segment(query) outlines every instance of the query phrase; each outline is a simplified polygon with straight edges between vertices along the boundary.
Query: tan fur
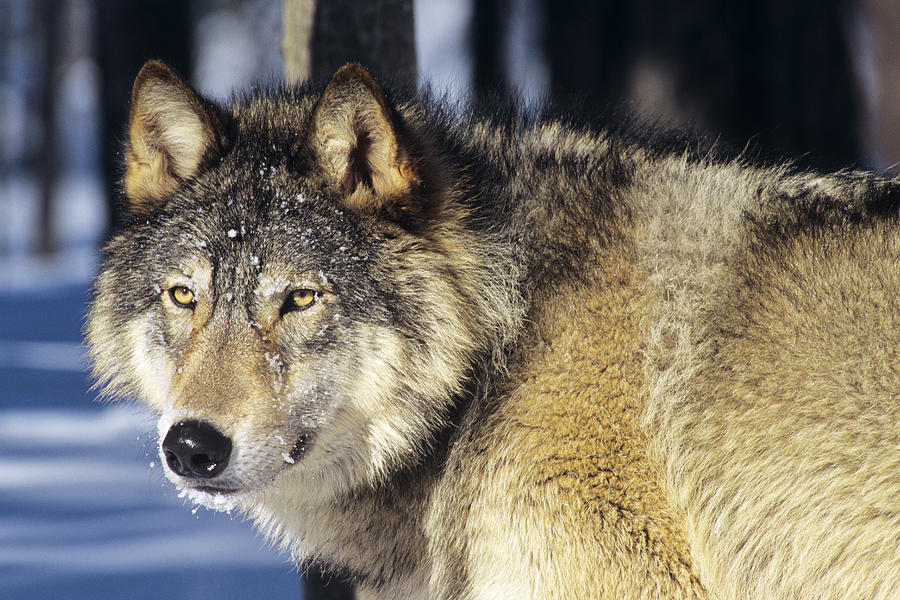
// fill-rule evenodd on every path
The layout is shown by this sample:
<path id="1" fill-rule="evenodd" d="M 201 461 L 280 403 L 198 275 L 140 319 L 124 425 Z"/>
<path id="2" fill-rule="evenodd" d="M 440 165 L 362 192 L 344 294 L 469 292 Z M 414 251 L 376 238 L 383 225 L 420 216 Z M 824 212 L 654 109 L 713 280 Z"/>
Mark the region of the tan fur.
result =
<path id="1" fill-rule="evenodd" d="M 732 167 L 727 176 L 720 166 L 680 173 L 689 185 L 720 192 L 693 195 L 692 208 L 676 216 L 653 205 L 644 244 L 662 302 L 647 323 L 649 340 L 647 429 L 666 467 L 673 502 L 685 512 L 688 535 L 702 580 L 722 598 L 894 598 L 900 588 L 897 547 L 898 523 L 896 498 L 900 495 L 900 432 L 895 421 L 899 406 L 893 383 L 897 381 L 895 326 L 897 278 L 889 256 L 897 256 L 897 234 L 877 224 L 855 232 L 832 229 L 784 242 L 784 247 L 755 248 L 743 220 L 743 210 L 767 217 L 767 211 L 799 188 L 843 189 L 847 183 L 825 177 L 795 177 L 776 187 L 770 174 Z M 721 198 L 740 197 L 729 186 L 747 184 L 767 191 L 762 204 L 721 203 Z M 677 165 L 659 183 L 670 186 Z M 844 192 L 849 205 L 859 196 Z"/>
<path id="2" fill-rule="evenodd" d="M 395 126 L 381 89 L 367 72 L 358 65 L 348 64 L 336 72 L 313 111 L 309 136 L 311 145 L 321 157 L 321 166 L 345 189 L 347 206 L 354 210 L 373 210 L 385 205 L 384 201 L 408 195 L 417 179 L 407 158 L 400 154 Z M 359 170 L 367 172 L 370 186 L 359 180 Z M 364 161 L 362 165 L 353 162 Z"/>
<path id="3" fill-rule="evenodd" d="M 574 597 L 703 598 L 707 596 L 694 571 L 683 527 L 669 508 L 661 485 L 662 477 L 647 457 L 647 439 L 640 427 L 641 348 L 639 320 L 649 301 L 639 294 L 642 273 L 633 269 L 633 252 L 627 246 L 608 256 L 588 285 L 544 291 L 528 318 L 535 323 L 533 334 L 521 344 L 510 391 L 474 430 L 471 441 L 456 447 L 450 465 L 462 472 L 438 492 L 447 495 L 434 508 L 435 546 L 457 542 L 471 578 L 479 583 L 471 597 L 570 598 Z M 581 532 L 581 536 L 560 535 L 568 527 Z M 441 565 L 451 573 L 455 565 Z"/>
<path id="4" fill-rule="evenodd" d="M 132 94 L 132 107 L 129 120 L 129 142 L 126 155 L 125 191 L 135 212 L 142 213 L 149 212 L 175 191 L 180 183 L 195 173 L 206 153 L 219 142 L 214 129 L 213 116 L 202 100 L 166 66 L 156 61 L 151 61 L 145 65 L 135 82 Z"/>

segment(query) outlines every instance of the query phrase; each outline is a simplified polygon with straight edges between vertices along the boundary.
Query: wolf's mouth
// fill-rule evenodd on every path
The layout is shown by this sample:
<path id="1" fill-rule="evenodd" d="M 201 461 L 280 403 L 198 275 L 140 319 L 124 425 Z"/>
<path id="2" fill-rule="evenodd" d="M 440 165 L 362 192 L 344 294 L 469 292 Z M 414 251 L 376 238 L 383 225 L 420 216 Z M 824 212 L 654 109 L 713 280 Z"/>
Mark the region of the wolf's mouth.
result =
<path id="1" fill-rule="evenodd" d="M 236 488 L 221 488 L 210 486 L 192 486 L 190 489 L 207 494 L 212 495 L 219 495 L 228 496 L 239 493 L 242 491 Z"/>
<path id="2" fill-rule="evenodd" d="M 250 481 L 242 482 L 224 473 L 219 477 L 206 477 L 202 471 L 200 476 L 186 476 L 185 469 L 176 470 L 172 461 L 167 461 L 168 471 L 179 477 L 172 479 L 180 489 L 179 497 L 186 498 L 195 504 L 219 511 L 229 512 L 238 507 L 276 479 L 280 473 L 289 468 L 308 453 L 315 437 L 313 431 L 306 431 L 298 435 L 289 453 L 282 454 L 284 461 L 273 470 L 260 473 Z M 193 465 L 199 461 L 195 445 L 187 445 Z M 228 456 L 222 460 L 223 465 L 228 463 Z M 215 484 L 221 477 L 222 481 L 220 485 Z M 177 465 L 182 465 L 185 461 L 179 461 Z"/>

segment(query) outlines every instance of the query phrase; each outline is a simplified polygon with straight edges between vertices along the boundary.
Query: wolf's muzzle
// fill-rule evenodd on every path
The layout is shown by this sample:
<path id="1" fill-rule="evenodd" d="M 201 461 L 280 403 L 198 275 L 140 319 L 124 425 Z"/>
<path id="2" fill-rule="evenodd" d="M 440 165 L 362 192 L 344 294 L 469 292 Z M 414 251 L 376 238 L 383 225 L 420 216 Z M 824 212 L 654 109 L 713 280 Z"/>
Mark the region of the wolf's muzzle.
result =
<path id="1" fill-rule="evenodd" d="M 233 442 L 208 423 L 194 420 L 179 421 L 171 426 L 162 444 L 162 450 L 169 468 L 179 476 L 194 478 L 212 478 L 222 472 L 227 466 Z"/>

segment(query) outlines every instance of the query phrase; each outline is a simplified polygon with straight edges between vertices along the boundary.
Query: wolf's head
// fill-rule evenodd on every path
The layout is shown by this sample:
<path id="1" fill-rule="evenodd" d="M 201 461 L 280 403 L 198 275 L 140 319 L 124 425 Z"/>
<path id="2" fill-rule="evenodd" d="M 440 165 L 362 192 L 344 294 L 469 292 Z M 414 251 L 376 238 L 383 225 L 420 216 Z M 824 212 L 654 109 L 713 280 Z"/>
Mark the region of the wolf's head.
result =
<path id="1" fill-rule="evenodd" d="M 168 478 L 212 504 L 224 497 L 263 492 L 284 477 L 302 478 L 311 494 L 333 494 L 378 482 L 422 455 L 462 394 L 476 362 L 489 356 L 515 333 L 521 314 L 514 296 L 516 274 L 488 259 L 503 250 L 470 225 L 461 175 L 423 133 L 415 105 L 394 107 L 368 72 L 353 64 L 340 68 L 320 96 L 290 90 L 245 98 L 224 109 L 198 95 L 165 65 L 154 61 L 144 66 L 134 85 L 125 161 L 124 191 L 132 213 L 131 223 L 108 244 L 86 328 L 96 376 L 108 393 L 136 397 L 159 412 L 160 449 Z"/>

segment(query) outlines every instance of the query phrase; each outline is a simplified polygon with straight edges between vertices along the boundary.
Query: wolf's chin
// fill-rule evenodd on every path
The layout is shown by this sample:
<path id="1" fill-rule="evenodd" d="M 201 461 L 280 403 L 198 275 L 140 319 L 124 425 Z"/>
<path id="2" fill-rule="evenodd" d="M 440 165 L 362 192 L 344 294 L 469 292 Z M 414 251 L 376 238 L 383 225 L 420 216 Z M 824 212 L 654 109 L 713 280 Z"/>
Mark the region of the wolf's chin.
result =
<path id="1" fill-rule="evenodd" d="M 179 498 L 186 498 L 194 504 L 200 506 L 216 511 L 229 513 L 234 510 L 238 509 L 247 504 L 253 494 L 249 492 L 231 491 L 223 490 L 201 489 L 184 487 L 180 489 Z"/>

